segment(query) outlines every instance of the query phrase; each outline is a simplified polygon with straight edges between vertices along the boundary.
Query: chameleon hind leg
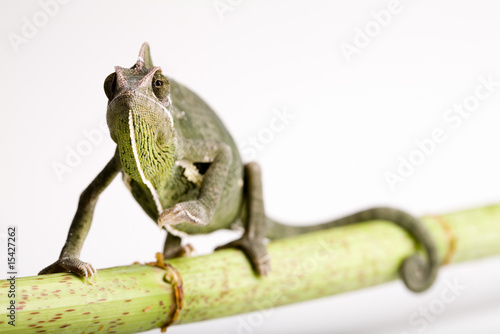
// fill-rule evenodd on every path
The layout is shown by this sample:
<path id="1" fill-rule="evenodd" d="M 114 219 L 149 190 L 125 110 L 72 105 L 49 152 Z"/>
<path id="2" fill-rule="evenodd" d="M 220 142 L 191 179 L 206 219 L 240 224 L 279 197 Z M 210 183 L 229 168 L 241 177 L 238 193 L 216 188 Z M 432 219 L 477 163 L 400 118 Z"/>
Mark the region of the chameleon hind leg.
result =
<path id="1" fill-rule="evenodd" d="M 181 242 L 182 240 L 181 238 L 176 236 L 169 233 L 168 233 L 165 241 L 163 253 L 165 259 L 169 259 L 179 257 L 182 250 Z"/>
<path id="2" fill-rule="evenodd" d="M 170 259 L 178 257 L 182 257 L 191 255 L 194 251 L 193 247 L 189 244 L 182 246 L 181 243 L 182 239 L 179 237 L 172 234 L 168 233 L 165 241 L 163 253 L 165 259 Z"/>
<path id="3" fill-rule="evenodd" d="M 264 241 L 266 233 L 266 219 L 263 200 L 261 174 L 260 166 L 256 162 L 252 162 L 245 165 L 244 170 L 244 195 L 247 210 L 245 222 L 245 230 L 241 238 L 222 246 L 215 248 L 218 250 L 228 248 L 237 248 L 242 250 L 248 258 L 254 269 L 260 275 L 267 275 L 271 269 L 269 256 Z"/>

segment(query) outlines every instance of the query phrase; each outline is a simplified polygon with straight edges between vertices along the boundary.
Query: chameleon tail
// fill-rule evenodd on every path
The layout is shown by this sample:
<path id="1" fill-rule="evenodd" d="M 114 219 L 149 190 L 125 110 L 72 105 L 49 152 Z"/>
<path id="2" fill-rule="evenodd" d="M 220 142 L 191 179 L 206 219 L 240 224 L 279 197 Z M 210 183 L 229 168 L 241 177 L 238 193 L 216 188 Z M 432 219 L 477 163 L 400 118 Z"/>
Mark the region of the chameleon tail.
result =
<path id="1" fill-rule="evenodd" d="M 380 207 L 365 210 L 353 214 L 333 221 L 322 224 L 310 226 L 294 226 L 286 225 L 270 220 L 267 221 L 267 237 L 270 239 L 279 239 L 316 231 L 337 227 L 349 225 L 372 220 L 383 220 L 392 222 L 404 229 L 418 241 L 423 247 L 427 256 L 425 259 L 419 254 L 414 254 L 403 261 L 400 268 L 400 275 L 406 286 L 411 290 L 415 292 L 420 292 L 425 290 L 432 285 L 436 277 L 440 263 L 438 257 L 436 245 L 430 234 L 419 220 L 405 212 L 400 210 L 391 208 Z"/>

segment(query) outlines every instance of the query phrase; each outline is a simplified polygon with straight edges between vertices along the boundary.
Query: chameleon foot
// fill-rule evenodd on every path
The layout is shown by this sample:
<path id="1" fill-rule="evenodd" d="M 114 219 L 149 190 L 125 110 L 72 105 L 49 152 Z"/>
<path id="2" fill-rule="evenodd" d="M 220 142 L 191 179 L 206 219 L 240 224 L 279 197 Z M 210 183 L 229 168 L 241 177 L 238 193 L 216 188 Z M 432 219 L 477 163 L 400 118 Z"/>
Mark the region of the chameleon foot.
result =
<path id="1" fill-rule="evenodd" d="M 259 275 L 264 276 L 268 275 L 271 270 L 270 258 L 265 245 L 262 241 L 251 239 L 244 234 L 241 238 L 222 246 L 217 247 L 215 250 L 218 250 L 230 248 L 236 248 L 240 249 L 245 253 L 252 265 L 254 269 Z"/>
<path id="2" fill-rule="evenodd" d="M 77 258 L 72 258 L 66 257 L 58 260 L 52 264 L 40 271 L 39 274 L 40 275 L 65 272 L 70 272 L 84 278 L 84 282 L 87 282 L 87 280 L 94 280 L 97 276 L 97 272 L 91 264 L 82 261 Z"/>
<path id="3" fill-rule="evenodd" d="M 207 216 L 207 209 L 198 201 L 189 201 L 175 204 L 174 206 L 163 211 L 160 215 L 158 222 L 158 226 L 161 228 L 166 225 L 175 225 L 187 222 L 196 225 L 205 226 L 210 220 Z"/>
<path id="4" fill-rule="evenodd" d="M 179 257 L 188 257 L 195 256 L 197 253 L 193 246 L 191 244 L 187 244 L 184 246 L 182 246 L 179 252 Z"/>

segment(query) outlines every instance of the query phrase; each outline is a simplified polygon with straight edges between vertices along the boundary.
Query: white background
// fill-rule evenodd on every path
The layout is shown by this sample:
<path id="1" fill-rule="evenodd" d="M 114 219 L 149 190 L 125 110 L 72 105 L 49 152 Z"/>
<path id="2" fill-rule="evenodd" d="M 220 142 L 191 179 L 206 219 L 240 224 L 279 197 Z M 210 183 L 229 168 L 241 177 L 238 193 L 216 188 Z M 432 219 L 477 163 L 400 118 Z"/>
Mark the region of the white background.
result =
<path id="1" fill-rule="evenodd" d="M 107 134 L 74 169 L 58 178 L 53 167 L 54 163 L 66 164 L 67 148 L 76 149 L 85 139 L 83 130 L 99 129 L 99 122 L 105 117 L 106 99 L 101 85 L 115 65 L 132 66 L 143 41 L 150 42 L 154 61 L 167 74 L 199 93 L 218 113 L 239 143 L 262 133 L 272 120 L 274 108 L 285 109 L 297 116 L 256 155 L 263 168 L 266 206 L 269 216 L 293 223 L 314 223 L 379 204 L 398 206 L 417 215 L 447 212 L 500 202 L 500 112 L 500 86 L 454 130 L 443 118 L 448 109 L 473 95 L 481 75 L 500 81 L 500 21 L 497 1 L 402 1 L 389 23 L 348 61 L 341 50 L 342 43 L 353 44 L 358 29 L 373 28 L 373 13 L 388 7 L 388 1 L 228 1 L 232 9 L 219 15 L 212 0 L 200 1 L 72 1 L 64 5 L 21 45 L 13 46 L 8 36 L 21 35 L 25 20 L 32 22 L 43 9 L 38 1 L 2 2 L 0 21 L 2 115 L 0 137 L 0 218 L 3 243 L 7 224 L 18 225 L 20 275 L 33 275 L 58 258 L 81 192 L 112 156 L 115 147 Z M 500 257 L 445 267 L 433 288 L 419 296 L 406 291 L 400 282 L 276 309 L 260 326 L 253 327 L 249 333 L 498 333 L 500 329 Z M 162 248 L 164 236 L 136 204 L 118 177 L 101 197 L 95 213 L 93 225 L 83 249 L 82 259 L 100 268 L 153 260 L 154 254 Z M 414 141 L 428 138 L 435 128 L 444 128 L 447 138 L 392 192 L 383 175 L 398 168 L 398 156 L 408 157 L 417 147 Z M 445 281 L 456 280 L 467 288 L 422 331 L 408 321 L 411 314 L 429 306 L 446 289 Z M 249 315 L 245 315 L 169 328 L 169 333 L 235 333 Z M 200 253 L 210 252 L 213 247 L 226 241 L 229 235 L 222 233 L 190 239 Z M 0 263 L 7 261 L 2 250 Z"/>

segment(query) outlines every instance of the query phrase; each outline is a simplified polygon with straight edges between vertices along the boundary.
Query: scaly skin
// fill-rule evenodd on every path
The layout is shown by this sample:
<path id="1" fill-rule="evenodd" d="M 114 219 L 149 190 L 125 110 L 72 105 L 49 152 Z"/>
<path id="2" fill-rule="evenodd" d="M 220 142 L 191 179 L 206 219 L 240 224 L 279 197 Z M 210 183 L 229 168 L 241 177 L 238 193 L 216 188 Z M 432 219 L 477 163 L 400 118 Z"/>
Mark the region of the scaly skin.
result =
<path id="1" fill-rule="evenodd" d="M 438 262 L 436 248 L 432 239 L 417 219 L 401 211 L 388 208 L 374 208 L 325 224 L 303 227 L 293 227 L 277 223 L 266 218 L 262 196 L 261 172 L 257 163 L 243 165 L 234 141 L 220 120 L 207 104 L 189 89 L 161 74 L 161 69 L 152 65 L 148 44 L 144 43 L 140 51 L 138 61 L 129 69 L 118 67 L 105 80 L 104 87 L 108 100 L 107 121 L 112 139 L 117 143 L 116 153 L 103 170 L 81 195 L 78 207 L 59 260 L 42 270 L 40 274 L 69 271 L 86 278 L 96 277 L 96 271 L 91 265 L 80 260 L 80 252 L 92 221 L 93 211 L 99 195 L 120 171 L 123 175 L 123 179 L 133 196 L 151 218 L 169 232 L 164 249 L 165 258 L 175 257 L 187 252 L 181 245 L 181 237 L 187 234 L 207 233 L 220 229 L 230 228 L 233 223 L 243 222 L 245 231 L 240 239 L 218 248 L 235 247 L 242 249 L 258 274 L 265 275 L 270 272 L 270 261 L 264 242 L 266 237 L 273 239 L 286 237 L 306 232 L 378 219 L 389 220 L 405 229 L 423 245 L 427 259 L 415 255 L 402 262 L 400 273 L 407 287 L 414 291 L 423 291 L 431 285 L 437 274 Z"/>

